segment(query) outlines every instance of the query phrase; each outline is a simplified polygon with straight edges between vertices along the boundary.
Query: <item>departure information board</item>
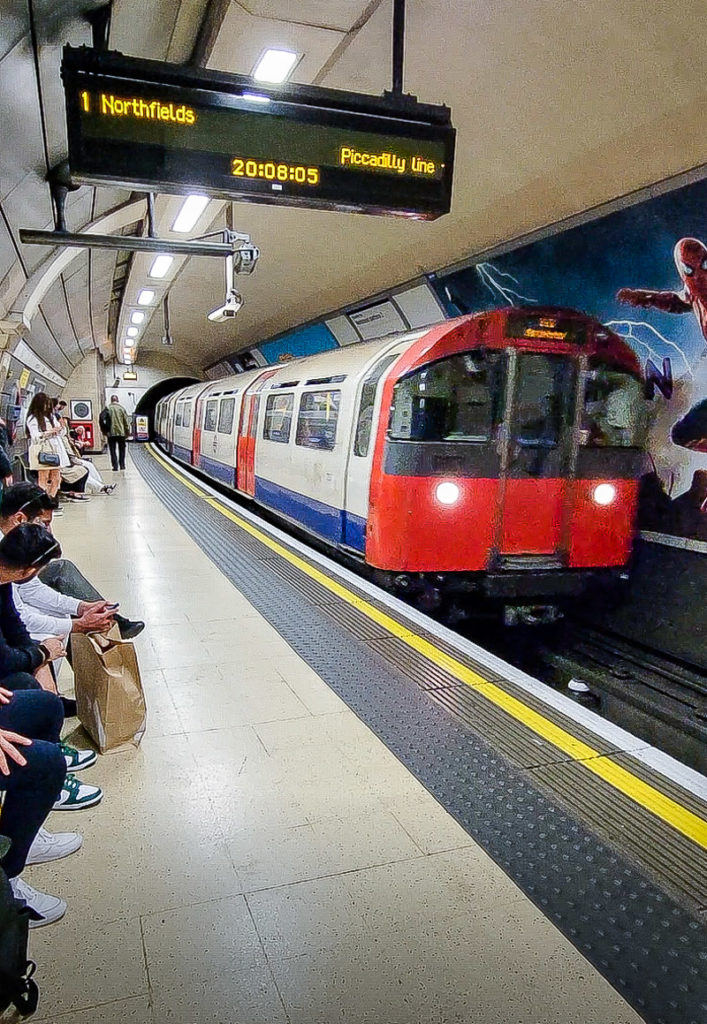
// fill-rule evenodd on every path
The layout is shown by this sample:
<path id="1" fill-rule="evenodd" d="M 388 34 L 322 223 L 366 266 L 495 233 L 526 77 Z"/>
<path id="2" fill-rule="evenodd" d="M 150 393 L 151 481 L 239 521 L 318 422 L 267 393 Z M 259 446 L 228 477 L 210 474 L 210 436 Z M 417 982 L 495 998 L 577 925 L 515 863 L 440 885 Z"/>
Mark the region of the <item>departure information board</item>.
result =
<path id="1" fill-rule="evenodd" d="M 64 47 L 62 69 L 66 105 L 71 175 L 77 182 L 115 185 L 161 192 L 199 191 L 219 197 L 262 203 L 395 215 L 430 221 L 450 210 L 455 136 L 448 108 L 418 103 L 411 98 L 374 97 L 306 86 L 264 87 L 250 79 L 88 49 Z"/>

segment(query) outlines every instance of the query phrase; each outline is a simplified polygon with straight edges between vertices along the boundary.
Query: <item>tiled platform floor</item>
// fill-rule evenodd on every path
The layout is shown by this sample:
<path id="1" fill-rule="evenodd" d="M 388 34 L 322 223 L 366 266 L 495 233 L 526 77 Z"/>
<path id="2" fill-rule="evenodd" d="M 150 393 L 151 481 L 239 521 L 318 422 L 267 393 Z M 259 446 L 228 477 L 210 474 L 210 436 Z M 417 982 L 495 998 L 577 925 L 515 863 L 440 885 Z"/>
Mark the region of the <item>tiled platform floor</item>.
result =
<path id="1" fill-rule="evenodd" d="M 145 618 L 149 627 L 137 642 L 150 708 L 148 731 L 139 750 L 105 756 L 85 775 L 106 790 L 102 805 L 82 812 L 52 814 L 49 828 L 79 828 L 86 838 L 82 851 L 67 860 L 26 870 L 30 883 L 67 898 L 69 910 L 62 922 L 31 933 L 43 1001 L 35 1020 L 87 1024 L 282 1024 L 621 1024 L 641 1020 L 619 996 L 202 554 L 129 464 L 114 496 L 68 507 L 55 526 L 67 554 L 129 616 Z"/>

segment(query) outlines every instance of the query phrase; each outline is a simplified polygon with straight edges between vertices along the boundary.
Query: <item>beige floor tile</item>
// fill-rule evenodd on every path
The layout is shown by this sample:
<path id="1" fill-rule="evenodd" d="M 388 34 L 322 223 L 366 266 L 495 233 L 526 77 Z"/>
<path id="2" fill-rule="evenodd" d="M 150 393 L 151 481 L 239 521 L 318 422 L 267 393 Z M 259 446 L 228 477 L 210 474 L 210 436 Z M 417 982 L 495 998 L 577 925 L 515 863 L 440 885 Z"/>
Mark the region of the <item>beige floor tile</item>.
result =
<path id="1" fill-rule="evenodd" d="M 290 657 L 277 658 L 272 661 L 272 666 L 282 677 L 297 696 L 313 715 L 320 715 L 345 712 L 346 708 L 345 704 L 315 672 L 303 661 L 298 656 L 294 655 Z"/>
<path id="2" fill-rule="evenodd" d="M 473 843 L 472 838 L 460 824 L 429 794 L 424 790 L 419 793 L 394 797 L 388 804 L 389 809 L 415 842 L 425 854 L 431 854 L 466 846 Z"/>
<path id="3" fill-rule="evenodd" d="M 161 1020 L 185 1024 L 285 1024 L 286 1018 L 245 901 L 242 897 L 231 897 L 184 908 L 170 913 L 144 916 L 143 923 L 146 955 L 153 999 Z"/>
<path id="4" fill-rule="evenodd" d="M 230 837 L 227 845 L 245 892 L 289 884 L 293 882 L 351 871 L 372 865 L 419 857 L 420 851 L 393 817 L 382 811 L 368 814 L 364 817 L 318 821 L 288 829 L 272 828 L 251 829 Z"/>
<path id="5" fill-rule="evenodd" d="M 246 681 L 241 677 L 214 683 L 209 688 L 208 695 L 194 687 L 176 689 L 172 691 L 172 698 L 184 731 L 188 732 L 218 729 L 309 716 L 309 712 L 283 680 L 277 678 Z"/>
<path id="6" fill-rule="evenodd" d="M 148 987 L 139 920 L 118 920 L 90 928 L 91 916 L 82 916 L 69 906 L 66 916 L 52 926 L 31 931 L 30 954 L 38 964 L 36 979 L 42 992 L 42 1014 L 49 1019 L 56 1015 L 147 993 Z"/>
<path id="7" fill-rule="evenodd" d="M 479 851 L 461 856 L 441 855 L 408 859 L 246 894 L 248 903 L 268 957 L 273 960 L 324 951 L 340 943 L 353 951 L 373 948 L 380 943 L 397 944 L 396 933 L 417 935 L 421 947 L 427 947 L 445 938 L 449 931 L 465 929 L 473 916 L 499 906 L 522 901 L 524 897 L 502 872 Z"/>
<path id="8" fill-rule="evenodd" d="M 153 1024 L 153 1017 L 148 996 L 140 996 L 129 999 L 120 1000 L 104 1004 L 85 1010 L 51 1016 L 51 1024 L 124 1024 Z M 43 1014 L 43 1004 L 40 1003 L 39 1012 L 30 1020 L 40 1022 L 49 1020 Z"/>
<path id="9" fill-rule="evenodd" d="M 492 913 L 472 916 L 464 929 L 456 918 L 432 943 L 424 941 L 416 930 L 372 935 L 367 946 L 345 942 L 329 950 L 286 959 L 269 960 L 292 1024 L 330 1024 L 334 1007 L 336 1020 L 350 1024 L 394 1021 L 398 1024 L 565 1024 L 569 1020 L 588 1024 L 639 1024 L 640 1019 L 623 1000 L 529 903 L 498 907 Z"/>

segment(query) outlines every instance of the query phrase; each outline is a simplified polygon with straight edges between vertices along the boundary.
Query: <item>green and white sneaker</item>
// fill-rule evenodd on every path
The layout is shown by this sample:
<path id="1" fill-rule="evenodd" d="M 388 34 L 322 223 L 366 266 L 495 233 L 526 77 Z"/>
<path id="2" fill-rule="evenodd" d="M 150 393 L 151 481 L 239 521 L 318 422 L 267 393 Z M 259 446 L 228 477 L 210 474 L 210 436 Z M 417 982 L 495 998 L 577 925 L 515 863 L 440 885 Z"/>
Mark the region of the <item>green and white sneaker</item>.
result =
<path id="1" fill-rule="evenodd" d="M 66 743 L 62 742 L 60 744 L 61 750 L 65 757 L 68 772 L 77 772 L 89 767 L 96 763 L 97 759 L 97 754 L 92 750 L 88 749 L 80 750 L 72 747 Z"/>
<path id="2" fill-rule="evenodd" d="M 72 774 L 67 774 L 60 794 L 53 806 L 53 810 L 77 810 L 97 804 L 102 800 L 103 793 L 100 787 L 88 785 Z"/>

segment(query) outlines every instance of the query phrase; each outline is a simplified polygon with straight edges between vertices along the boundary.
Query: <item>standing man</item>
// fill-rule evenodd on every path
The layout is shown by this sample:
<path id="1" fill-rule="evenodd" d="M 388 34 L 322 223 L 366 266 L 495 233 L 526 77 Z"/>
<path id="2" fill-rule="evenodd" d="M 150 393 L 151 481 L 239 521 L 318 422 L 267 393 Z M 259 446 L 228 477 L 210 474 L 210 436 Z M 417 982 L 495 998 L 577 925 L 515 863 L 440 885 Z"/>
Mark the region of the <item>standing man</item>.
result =
<path id="1" fill-rule="evenodd" d="M 116 395 L 112 395 L 108 406 L 101 414 L 99 422 L 103 433 L 107 435 L 113 471 L 125 470 L 125 455 L 126 439 L 130 432 L 130 418 Z"/>

